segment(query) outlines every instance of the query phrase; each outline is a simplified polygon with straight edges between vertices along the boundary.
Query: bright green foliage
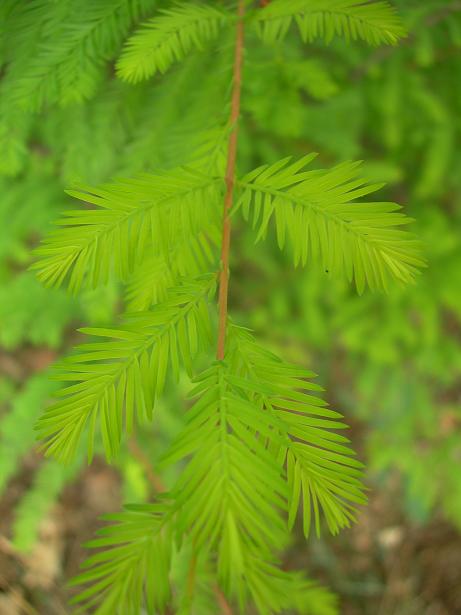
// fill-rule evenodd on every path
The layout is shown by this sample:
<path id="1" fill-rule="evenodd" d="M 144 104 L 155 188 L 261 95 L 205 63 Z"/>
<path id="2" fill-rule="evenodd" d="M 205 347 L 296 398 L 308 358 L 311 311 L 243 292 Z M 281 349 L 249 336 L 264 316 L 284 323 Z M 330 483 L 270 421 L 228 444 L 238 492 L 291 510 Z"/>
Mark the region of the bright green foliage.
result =
<path id="1" fill-rule="evenodd" d="M 98 531 L 98 537 L 86 545 L 91 548 L 105 549 L 90 557 L 84 564 L 85 571 L 73 580 L 74 585 L 91 584 L 88 589 L 81 592 L 73 602 L 82 606 L 76 612 L 83 612 L 90 607 L 96 607 L 95 614 L 100 615 L 138 615 L 143 607 L 148 615 L 163 614 L 171 598 L 170 577 L 172 573 L 178 584 L 179 602 L 177 613 L 181 615 L 189 613 L 194 606 L 200 606 L 200 615 L 214 615 L 219 607 L 215 593 L 210 587 L 215 581 L 208 559 L 208 551 L 201 551 L 199 562 L 191 554 L 191 544 L 189 540 L 183 543 L 179 552 L 175 549 L 172 529 L 174 524 L 170 502 L 168 497 L 156 504 L 130 505 L 120 514 L 106 515 L 105 519 L 113 523 Z M 301 574 L 281 571 L 272 565 L 249 558 L 246 565 L 247 584 L 261 613 L 268 614 L 275 609 L 294 608 L 304 615 L 333 615 L 337 614 L 336 599 L 328 591 L 303 578 Z M 178 566 L 182 559 L 188 568 L 178 575 Z M 209 583 L 206 589 L 197 587 L 204 578 Z"/>
<path id="2" fill-rule="evenodd" d="M 136 270 L 127 285 L 127 303 L 129 310 L 135 311 L 148 309 L 152 305 L 164 301 L 167 295 L 168 289 L 176 285 L 182 277 L 194 278 L 204 271 L 211 270 L 216 263 L 216 247 L 221 238 L 219 230 L 216 225 L 209 225 L 196 236 L 191 234 L 172 246 L 169 253 L 156 255 L 149 254 Z"/>
<path id="3" fill-rule="evenodd" d="M 257 405 L 250 403 L 232 383 L 232 372 L 221 361 L 201 375 L 191 397 L 202 396 L 189 412 L 187 426 L 171 449 L 167 459 L 172 462 L 192 455 L 192 459 L 172 492 L 180 512 L 178 522 L 181 531 L 190 533 L 198 547 L 218 547 L 219 567 L 223 580 L 229 588 L 239 587 L 246 571 L 247 560 L 251 560 L 255 547 L 266 553 L 268 544 L 277 545 L 278 533 L 284 528 L 276 509 L 285 507 L 286 488 L 282 480 L 280 468 L 264 445 L 255 434 L 258 430 L 268 439 L 272 434 L 271 417 L 261 413 Z"/>
<path id="4" fill-rule="evenodd" d="M 156 399 L 163 391 L 168 370 L 178 378 L 180 363 L 190 372 L 193 358 L 199 349 L 210 336 L 210 331 L 207 298 L 215 283 L 214 275 L 201 280 L 187 283 L 170 291 L 168 299 L 146 312 L 136 312 L 127 316 L 122 327 L 116 329 L 90 328 L 80 330 L 86 334 L 106 338 L 111 341 L 83 344 L 77 348 L 77 352 L 63 360 L 56 368 L 55 379 L 74 383 L 59 391 L 59 400 L 49 407 L 40 419 L 37 427 L 41 438 L 46 438 L 47 452 L 62 460 L 69 460 L 74 456 L 81 434 L 89 426 L 88 445 L 88 458 L 92 459 L 96 425 L 100 425 L 105 453 L 109 460 L 114 459 L 118 454 L 123 427 L 131 434 L 135 417 L 141 422 L 152 417 Z"/>
<path id="5" fill-rule="evenodd" d="M 158 72 L 165 73 L 175 61 L 180 61 L 194 48 L 202 49 L 205 43 L 218 37 L 220 27 L 231 17 L 221 10 L 210 6 L 191 3 L 182 3 L 169 10 L 165 10 L 145 24 L 142 28 L 129 39 L 117 64 L 118 73 L 121 78 L 133 83 L 149 78 Z"/>
<path id="6" fill-rule="evenodd" d="M 318 37 L 324 38 L 329 43 L 335 35 L 343 36 L 347 41 L 361 39 L 371 45 L 390 44 L 394 45 L 405 35 L 405 31 L 395 10 L 388 2 L 367 2 L 363 0 L 273 0 L 269 5 L 255 14 L 255 21 L 261 27 L 260 32 L 263 40 L 268 43 L 274 43 L 285 38 L 293 19 L 299 29 L 303 42 L 311 42 Z"/>
<path id="7" fill-rule="evenodd" d="M 325 408 L 325 402 L 318 398 L 295 390 L 300 388 L 314 390 L 319 388 L 305 380 L 311 373 L 289 365 L 257 346 L 248 334 L 233 329 L 233 342 L 229 351 L 230 366 L 220 362 L 201 375 L 191 396 L 201 396 L 189 412 L 187 426 L 168 454 L 167 460 L 171 462 L 192 456 L 189 464 L 171 493 L 178 509 L 177 527 L 192 537 L 197 547 L 216 548 L 218 552 L 218 570 L 221 581 L 230 592 L 236 593 L 243 605 L 248 590 L 256 597 L 258 584 L 255 557 L 270 555 L 271 549 L 280 542 L 283 531 L 280 512 L 289 509 L 289 526 L 293 525 L 299 503 L 299 492 L 303 490 L 305 534 L 309 532 L 312 509 L 314 513 L 316 531 L 320 532 L 319 509 L 323 510 L 332 533 L 354 520 L 353 503 L 365 503 L 360 480 L 360 464 L 351 458 L 352 451 L 346 446 L 347 440 L 331 430 L 345 428 L 338 413 Z M 269 608 L 269 599 L 262 610 Z"/>
<path id="8" fill-rule="evenodd" d="M 264 235 L 271 216 L 275 214 L 279 246 L 283 248 L 287 234 L 293 243 L 295 264 L 306 264 L 309 255 L 320 261 L 324 268 L 345 273 L 350 282 L 354 278 L 360 294 L 367 282 L 371 289 L 388 289 L 393 277 L 402 282 L 409 282 L 423 263 L 419 254 L 419 243 L 410 235 L 392 227 L 408 223 L 409 219 L 397 211 L 401 207 L 392 203 L 354 203 L 360 198 L 380 188 L 379 184 L 368 185 L 357 176 L 357 163 L 345 163 L 329 171 L 303 171 L 304 167 L 315 156 L 309 155 L 290 165 L 288 159 L 256 169 L 236 183 L 244 190 L 236 207 L 242 207 L 245 218 L 252 216 L 254 226 L 261 220 L 257 240 Z M 78 291 L 86 279 L 93 286 L 106 281 L 113 272 L 124 280 L 140 259 L 148 242 L 153 238 L 153 248 L 168 258 L 171 249 L 187 249 L 195 234 L 215 220 L 222 181 L 193 170 L 180 169 L 97 189 L 88 188 L 86 193 L 69 191 L 70 194 L 99 206 L 101 209 L 67 212 L 62 224 L 65 228 L 50 234 L 36 254 L 44 259 L 33 266 L 40 271 L 39 278 L 49 285 L 60 285 L 68 274 L 71 291 Z M 189 257 L 187 252 L 182 254 L 182 260 Z"/>
<path id="9" fill-rule="evenodd" d="M 393 203 L 355 201 L 381 188 L 380 184 L 367 185 L 365 181 L 357 176 L 358 163 L 344 163 L 330 170 L 303 171 L 315 155 L 309 155 L 292 164 L 286 159 L 254 170 L 239 181 L 237 185 L 243 189 L 237 206 L 242 208 L 245 219 L 252 218 L 253 226 L 259 225 L 257 239 L 264 237 L 271 217 L 275 217 L 279 247 L 284 248 L 287 235 L 293 246 L 295 266 L 301 262 L 304 266 L 308 260 L 319 261 L 327 271 L 344 273 L 350 282 L 354 278 L 359 294 L 363 292 L 366 283 L 373 289 L 388 290 L 393 278 L 405 283 L 410 282 L 423 263 L 419 253 L 419 242 L 406 233 L 394 228 L 412 221 L 397 211 L 401 208 Z"/>
<path id="10" fill-rule="evenodd" d="M 232 328 L 226 358 L 203 372 L 191 397 L 201 396 L 188 413 L 186 426 L 164 457 L 171 463 L 191 458 L 170 492 L 171 503 L 163 518 L 127 513 L 97 546 L 114 547 L 88 560 L 91 569 L 78 580 L 93 583 L 80 597 L 102 603 L 99 612 L 140 612 L 144 584 L 148 610 L 162 609 L 170 598 L 168 557 L 163 551 L 163 525 L 181 540 L 191 540 L 195 551 L 206 551 L 215 562 L 217 580 L 228 596 L 236 600 L 243 611 L 250 598 L 261 613 L 278 612 L 294 603 L 308 586 L 292 585 L 290 575 L 281 571 L 275 552 L 285 541 L 286 527 L 281 513 L 288 513 L 288 528 L 292 527 L 302 502 L 304 533 L 308 536 L 312 522 L 319 535 L 321 510 L 333 534 L 354 521 L 356 505 L 365 502 L 361 480 L 361 464 L 354 459 L 345 437 L 332 430 L 345 428 L 338 413 L 327 409 L 324 401 L 306 392 L 319 390 L 305 379 L 313 375 L 261 350 L 249 336 Z M 162 394 L 168 370 L 178 379 L 181 363 L 191 377 L 194 357 L 200 346 L 207 351 L 211 342 L 207 301 L 212 297 L 216 275 L 210 274 L 197 282 L 190 279 L 218 260 L 213 254 L 219 241 L 219 213 L 226 184 L 221 161 L 224 129 L 192 156 L 192 164 L 96 188 L 86 188 L 68 193 L 94 207 L 66 213 L 59 226 L 35 253 L 42 259 L 34 266 L 45 284 L 59 286 L 67 279 L 70 290 L 77 291 L 85 284 L 94 287 L 114 276 L 129 282 L 128 297 L 131 307 L 149 310 L 127 314 L 122 327 L 82 330 L 107 340 L 83 345 L 58 367 L 57 378 L 69 383 L 38 423 L 39 436 L 46 441 L 47 452 L 63 460 L 72 459 L 83 431 L 88 428 L 88 454 L 92 456 L 96 433 L 100 431 L 107 459 L 117 458 L 124 428 L 130 434 L 136 416 L 138 423 L 152 418 L 155 401 Z M 295 263 L 311 258 L 355 280 L 360 293 L 365 285 L 387 289 L 393 278 L 408 283 L 421 263 L 414 239 L 394 227 L 407 221 L 394 204 L 355 202 L 380 187 L 357 178 L 356 164 L 347 163 L 326 171 L 304 171 L 312 155 L 290 165 L 288 159 L 255 170 L 235 182 L 241 194 L 236 206 L 259 227 L 257 239 L 263 236 L 274 213 L 280 248 L 288 235 L 294 247 Z M 135 82 L 162 71 L 216 35 L 225 15 L 213 8 L 191 4 L 166 11 L 130 40 L 118 63 L 118 75 Z M 377 4 L 377 14 L 353 7 L 347 21 L 338 28 L 345 35 L 379 42 L 375 29 L 363 30 L 363 12 L 372 22 L 383 8 Z M 161 571 L 157 586 L 152 586 L 148 571 L 158 563 Z M 358 12 L 362 17 L 361 27 L 351 25 Z M 184 274 L 183 285 L 168 289 Z M 302 37 L 309 38 L 301 18 Z"/>
<path id="11" fill-rule="evenodd" d="M 286 575 L 285 582 L 289 581 L 287 588 L 289 592 L 289 606 L 296 611 L 304 615 L 335 615 L 338 611 L 338 602 L 335 596 L 324 588 L 313 583 L 305 579 L 300 574 L 292 573 Z"/>
<path id="12" fill-rule="evenodd" d="M 149 615 L 164 611 L 171 594 L 169 579 L 173 542 L 167 514 L 169 509 L 164 503 L 132 506 L 120 514 L 106 515 L 106 520 L 116 522 L 98 531 L 98 538 L 88 543 L 88 547 L 105 549 L 86 560 L 84 567 L 88 570 L 74 579 L 73 584 L 93 583 L 90 587 L 80 593 L 73 603 L 83 603 L 82 610 L 100 604 L 94 612 L 98 615 L 139 615 L 145 607 Z"/>
<path id="13" fill-rule="evenodd" d="M 423 241 L 429 267 L 413 289 L 395 288 L 384 297 L 367 293 L 358 299 L 343 283 L 310 268 L 292 295 L 285 296 L 283 286 L 288 262 L 284 255 L 275 256 L 271 243 L 259 247 L 257 292 L 262 308 L 248 324 L 285 340 L 318 356 L 327 357 L 323 370 L 316 364 L 322 379 L 331 380 L 329 391 L 336 380 L 336 370 L 345 375 L 352 388 L 334 396 L 366 425 L 367 466 L 372 466 L 375 489 L 384 489 L 388 477 L 400 477 L 402 507 L 412 520 L 427 521 L 436 513 L 460 526 L 461 480 L 456 468 L 455 440 L 459 441 L 459 399 L 456 393 L 460 370 L 459 322 L 461 301 L 459 276 L 461 256 L 459 234 L 459 133 L 452 75 L 458 73 L 461 24 L 459 10 L 454 3 L 401 1 L 396 3 L 412 36 L 401 47 L 366 55 L 333 42 L 329 50 L 335 59 L 326 58 L 319 45 L 312 51 L 339 81 L 340 92 L 321 105 L 307 101 L 286 84 L 271 89 L 271 101 L 262 101 L 254 115 L 259 130 L 268 125 L 267 143 L 273 138 L 283 145 L 288 137 L 298 144 L 307 141 L 322 152 L 322 167 L 331 159 L 365 158 L 364 175 L 374 181 L 387 180 L 386 198 L 399 200 L 405 193 L 406 211 L 417 219 L 416 230 Z M 282 147 L 271 150 L 266 147 L 261 156 L 268 150 L 275 161 L 283 155 Z M 278 280 L 277 288 L 264 289 L 271 279 Z M 297 58 L 300 53 L 293 44 L 289 51 Z M 253 253 L 250 241 L 244 258 Z M 245 293 L 245 286 L 235 292 Z"/>
<path id="14" fill-rule="evenodd" d="M 24 40 L 10 67 L 4 85 L 13 84 L 8 94 L 11 101 L 28 110 L 38 111 L 46 104 L 57 102 L 62 105 L 83 101 L 92 97 L 103 78 L 105 62 L 115 55 L 134 21 L 153 5 L 152 0 L 86 0 L 77 4 L 68 0 L 61 2 L 58 10 L 53 10 L 53 2 L 49 0 L 34 0 L 33 2 L 20 5 L 10 15 Z M 36 53 L 29 57 L 30 50 L 28 37 L 35 38 Z"/>
<path id="15" fill-rule="evenodd" d="M 68 275 L 69 290 L 76 292 L 85 284 L 93 287 L 106 282 L 113 273 L 122 279 L 126 278 L 143 255 L 147 243 L 154 239 L 152 249 L 168 256 L 170 248 L 182 239 L 187 239 L 199 229 L 215 219 L 217 199 L 221 189 L 215 179 L 191 170 L 179 169 L 173 171 L 144 176 L 102 188 L 86 188 L 86 192 L 69 190 L 70 195 L 98 206 L 98 209 L 68 211 L 60 222 L 62 228 L 50 234 L 36 253 L 43 260 L 32 267 L 39 270 L 39 280 L 51 286 L 60 286 Z"/>
<path id="16" fill-rule="evenodd" d="M 3 174 L 29 173 L 28 146 L 39 149 L 34 156 L 47 159 L 60 181 L 78 183 L 68 194 L 82 202 L 80 209 L 65 212 L 35 253 L 40 259 L 32 266 L 47 286 L 68 286 L 72 292 L 106 285 L 113 277 L 124 284 L 128 311 L 120 325 L 82 330 L 103 340 L 84 344 L 57 365 L 56 376 L 65 385 L 37 424 L 49 454 L 68 462 L 87 439 L 89 456 L 101 448 L 112 462 L 135 424 L 155 451 L 166 447 L 146 427 L 168 381 L 201 373 L 193 395 L 199 398 L 186 414 L 186 423 L 166 452 L 168 496 L 152 505 L 129 507 L 91 546 L 104 549 L 91 558 L 76 583 L 90 584 L 80 596 L 84 609 L 95 606 L 99 615 L 161 613 L 173 605 L 181 615 L 216 613 L 215 585 L 244 612 L 274 613 L 288 610 L 315 615 L 339 613 L 333 597 L 294 572 L 283 571 L 279 555 L 298 516 L 302 518 L 305 533 L 320 532 L 324 523 L 333 534 L 354 522 L 357 506 L 365 502 L 361 467 L 342 432 L 346 424 L 317 396 L 311 373 L 262 349 L 248 333 L 228 323 L 226 359 L 212 364 L 214 311 L 210 306 L 217 278 L 229 127 L 228 105 L 233 53 L 235 2 L 159 3 L 155 14 L 150 1 L 59 2 L 39 0 L 19 6 L 8 2 L 6 32 L 21 33 L 16 48 L 1 43 L 6 76 L 2 81 L 0 140 L 5 156 L 0 165 Z M 333 36 L 394 45 L 405 31 L 387 2 L 272 0 L 267 7 L 247 11 L 245 34 L 245 56 L 234 210 L 241 209 L 249 224 L 234 214 L 235 240 L 245 242 L 255 226 L 260 240 L 273 223 L 280 247 L 290 243 L 295 264 L 313 264 L 296 286 L 287 283 L 287 262 L 268 243 L 250 254 L 258 267 L 255 275 L 236 249 L 231 256 L 247 270 L 251 285 L 238 293 L 245 323 L 265 312 L 255 287 L 266 283 L 279 307 L 299 299 L 297 319 L 285 317 L 287 330 L 306 319 L 295 339 L 321 337 L 326 325 L 317 312 L 336 290 L 353 313 L 384 299 L 351 298 L 342 282 L 317 274 L 325 269 L 355 283 L 360 293 L 366 287 L 389 290 L 391 296 L 408 297 L 393 284 L 411 282 L 422 262 L 417 241 L 399 227 L 409 221 L 394 203 L 362 201 L 381 186 L 366 167 L 360 177 L 357 163 L 335 163 L 362 155 L 361 126 L 373 123 L 380 143 L 398 147 L 398 134 L 381 101 L 412 108 L 398 101 L 398 70 L 386 76 L 386 94 L 372 82 L 364 92 L 344 87 L 356 65 L 368 60 L 360 46 L 351 51 Z M 439 144 L 448 147 L 446 115 L 419 88 L 421 103 L 437 121 Z M 319 146 L 325 169 L 305 170 L 313 155 L 257 166 L 266 161 L 279 160 L 289 148 L 302 154 Z M 283 283 L 276 290 L 258 273 L 273 270 L 281 263 Z M 155 412 L 154 426 L 166 425 L 178 402 L 162 401 L 168 412 Z M 419 194 L 430 194 L 441 175 L 424 174 Z M 356 337 L 352 325 L 342 333 L 352 350 Z M 375 169 L 395 179 L 395 168 L 383 167 L 377 159 Z M 173 563 L 183 558 L 187 572 L 176 576 Z M 363 110 L 363 98 L 374 100 L 370 118 Z M 324 338 L 317 348 L 322 356 L 331 348 Z M 302 36 L 285 36 L 293 23 Z M 337 320 L 350 316 L 341 302 Z M 332 43 L 327 56 L 318 39 Z M 308 58 L 303 43 L 313 41 Z M 108 180 L 129 175 L 134 179 Z"/>
<path id="17" fill-rule="evenodd" d="M 349 447 L 347 438 L 331 430 L 341 430 L 346 427 L 340 414 L 326 407 L 327 403 L 320 398 L 304 391 L 322 391 L 321 387 L 309 381 L 315 374 L 283 361 L 273 354 L 260 347 L 246 331 L 232 327 L 230 356 L 238 376 L 230 378 L 232 383 L 250 396 L 251 401 L 269 415 L 269 422 L 273 420 L 272 428 L 279 433 L 280 440 L 276 455 L 283 469 L 286 465 L 289 490 L 289 526 L 292 528 L 302 499 L 304 534 L 308 536 L 313 516 L 317 535 L 320 534 L 319 510 L 323 510 L 331 533 L 337 533 L 342 527 L 348 527 L 354 519 L 354 504 L 364 504 L 366 500 L 360 480 L 362 464 L 353 458 L 354 453 Z"/>

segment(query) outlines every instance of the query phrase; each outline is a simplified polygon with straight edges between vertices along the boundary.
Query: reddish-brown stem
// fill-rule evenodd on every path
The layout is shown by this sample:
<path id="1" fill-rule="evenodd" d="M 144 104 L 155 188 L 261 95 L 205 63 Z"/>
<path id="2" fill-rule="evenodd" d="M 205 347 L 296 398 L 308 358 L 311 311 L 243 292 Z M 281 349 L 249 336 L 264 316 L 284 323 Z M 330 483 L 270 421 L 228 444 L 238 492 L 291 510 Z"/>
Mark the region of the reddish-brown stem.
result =
<path id="1" fill-rule="evenodd" d="M 220 608 L 222 615 L 233 615 L 233 614 L 232 610 L 225 597 L 222 591 L 216 586 L 214 589 L 218 604 Z"/>
<path id="2" fill-rule="evenodd" d="M 187 589 L 188 599 L 192 600 L 194 592 L 195 583 L 197 566 L 197 556 L 195 552 L 192 555 L 189 568 L 187 582 Z M 194 546 L 195 548 L 195 543 Z"/>
<path id="3" fill-rule="evenodd" d="M 226 190 L 224 201 L 223 226 L 221 257 L 221 268 L 219 284 L 219 297 L 218 301 L 219 311 L 218 337 L 216 358 L 220 360 L 224 359 L 225 351 L 226 330 L 228 306 L 229 269 L 229 261 L 231 230 L 230 212 L 233 200 L 235 171 L 238 139 L 238 121 L 240 113 L 240 106 L 244 41 L 244 21 L 245 7 L 244 0 L 239 0 L 238 9 L 238 19 L 236 27 L 236 35 L 233 80 L 230 120 L 231 132 L 229 138 L 226 172 L 225 178 Z"/>

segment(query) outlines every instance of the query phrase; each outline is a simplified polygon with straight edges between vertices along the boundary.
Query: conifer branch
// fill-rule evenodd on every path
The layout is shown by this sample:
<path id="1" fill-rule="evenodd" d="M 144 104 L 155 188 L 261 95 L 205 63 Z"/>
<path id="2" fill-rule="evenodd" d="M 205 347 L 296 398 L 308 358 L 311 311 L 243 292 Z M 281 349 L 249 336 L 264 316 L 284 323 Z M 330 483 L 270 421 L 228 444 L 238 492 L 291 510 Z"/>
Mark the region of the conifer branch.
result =
<path id="1" fill-rule="evenodd" d="M 222 613 L 222 615 L 233 615 L 233 614 L 232 610 L 225 597 L 222 591 L 216 586 L 214 590 L 215 593 L 217 598 L 218 603 Z"/>
<path id="2" fill-rule="evenodd" d="M 148 479 L 154 502 L 131 505 L 106 519 L 111 521 L 88 546 L 97 549 L 73 583 L 88 585 L 73 601 L 99 615 L 146 615 L 196 612 L 233 615 L 228 600 L 241 612 L 275 613 L 292 612 L 331 615 L 338 612 L 334 597 L 299 574 L 283 571 L 278 553 L 286 544 L 286 537 L 300 515 L 306 538 L 313 527 L 318 535 L 324 522 L 333 534 L 355 521 L 358 508 L 366 502 L 362 467 L 343 432 L 347 425 L 316 393 L 322 389 L 311 381 L 313 374 L 263 349 L 246 330 L 227 322 L 232 214 L 240 210 L 262 240 L 273 226 L 279 247 L 291 249 L 295 266 L 318 263 L 326 273 L 342 274 L 359 289 L 386 290 L 394 283 L 410 283 L 423 264 L 418 241 L 400 227 L 410 222 L 396 203 L 362 200 L 382 187 L 361 177 L 358 163 L 344 162 L 330 169 L 308 169 L 316 154 L 264 164 L 239 178 L 236 173 L 240 122 L 246 27 L 253 27 L 264 43 L 278 45 L 296 26 L 305 44 L 319 38 L 329 43 L 334 37 L 393 45 L 406 34 L 398 15 L 387 0 L 230 0 L 217 9 L 207 2 L 182 2 L 163 7 L 129 38 L 116 65 L 117 76 L 131 84 L 165 72 L 185 59 L 186 65 L 165 81 L 154 101 L 184 100 L 179 112 L 155 112 L 155 121 L 138 109 L 117 138 L 133 153 L 133 170 L 152 166 L 152 142 L 159 146 L 153 156 L 167 168 L 94 188 L 85 186 L 68 193 L 93 207 L 67 211 L 36 253 L 42 261 L 33 265 L 42 281 L 51 287 L 67 283 L 72 292 L 104 284 L 114 277 L 127 284 L 128 312 L 119 326 L 82 329 L 83 333 L 103 339 L 82 344 L 56 367 L 55 379 L 65 383 L 36 426 L 47 453 L 67 462 L 79 451 L 79 439 L 87 432 L 89 460 L 97 446 L 111 460 L 117 457 L 124 432 L 132 435 L 135 424 L 150 420 L 170 374 L 178 381 L 184 369 L 196 384 L 183 428 L 163 456 L 163 463 L 181 463 L 182 471 L 169 492 L 133 436 L 127 445 Z M 116 0 L 116 4 L 133 6 L 133 17 L 112 35 L 96 41 L 99 19 L 74 20 L 86 26 L 74 41 L 96 72 L 71 70 L 50 76 L 37 74 L 41 85 L 32 108 L 89 98 L 125 35 L 148 0 Z M 195 135 L 196 106 L 210 122 L 218 113 L 206 113 L 201 101 L 220 97 L 222 89 L 230 89 L 229 118 L 212 130 L 200 120 L 202 137 Z M 216 362 L 194 379 L 194 359 L 211 344 L 209 305 L 219 283 Z M 190 54 L 218 41 L 222 60 L 187 61 Z M 191 103 L 182 93 L 194 94 L 193 111 L 186 111 L 183 133 L 188 135 L 178 156 L 176 120 Z M 211 90 L 193 81 L 208 68 L 219 77 Z M 296 61 L 280 82 L 283 88 L 305 63 Z M 112 0 L 100 0 L 102 17 L 113 13 Z M 66 45 L 52 66 L 67 67 Z M 74 40 L 72 19 L 62 38 Z M 231 45 L 219 35 L 230 26 Z M 250 93 L 249 111 L 260 101 Z M 126 100 L 138 107 L 137 97 L 128 93 Z M 28 91 L 33 81 L 20 79 Z M 141 99 L 150 88 L 140 86 Z M 74 81 L 79 87 L 64 91 Z M 265 119 L 273 120 L 270 107 Z"/>
<path id="3" fill-rule="evenodd" d="M 150 484 L 156 494 L 166 493 L 167 489 L 162 480 L 155 472 L 150 462 L 147 457 L 137 444 L 136 440 L 133 436 L 129 442 L 130 451 L 141 465 Z M 214 585 L 213 590 L 222 615 L 233 615 L 232 609 L 222 591 L 218 585 Z M 197 556 L 195 552 L 192 557 L 188 580 L 188 591 L 192 593 L 195 581 L 197 562 Z"/>
<path id="4" fill-rule="evenodd" d="M 230 124 L 232 128 L 229 140 L 226 175 L 225 174 L 226 192 L 224 202 L 223 227 L 221 261 L 221 271 L 219 285 L 219 319 L 217 353 L 217 360 L 223 360 L 225 353 L 225 346 L 229 275 L 229 258 L 231 229 L 230 212 L 232 205 L 234 189 L 234 182 L 238 137 L 238 120 L 240 112 L 244 35 L 244 19 L 245 9 L 244 0 L 239 0 L 238 9 L 238 19 L 236 29 L 236 36 L 233 81 L 233 88 L 231 105 Z"/>
<path id="5" fill-rule="evenodd" d="M 215 274 L 189 282 L 170 290 L 168 299 L 150 311 L 133 313 L 126 316 L 122 326 L 114 329 L 99 328 L 81 329 L 84 333 L 106 339 L 100 342 L 80 345 L 75 353 L 56 366 L 55 380 L 72 383 L 56 393 L 56 400 L 39 419 L 36 428 L 42 439 L 46 440 L 47 454 L 52 455 L 63 461 L 73 459 L 80 438 L 85 428 L 89 426 L 88 439 L 88 457 L 92 459 L 96 425 L 99 421 L 105 453 L 108 459 L 114 458 L 118 452 L 123 427 L 131 434 L 135 417 L 139 422 L 152 417 L 156 399 L 163 391 L 168 371 L 179 377 L 179 368 L 182 363 L 191 374 L 192 358 L 210 335 L 209 316 L 207 308 L 207 296 L 215 289 Z"/>

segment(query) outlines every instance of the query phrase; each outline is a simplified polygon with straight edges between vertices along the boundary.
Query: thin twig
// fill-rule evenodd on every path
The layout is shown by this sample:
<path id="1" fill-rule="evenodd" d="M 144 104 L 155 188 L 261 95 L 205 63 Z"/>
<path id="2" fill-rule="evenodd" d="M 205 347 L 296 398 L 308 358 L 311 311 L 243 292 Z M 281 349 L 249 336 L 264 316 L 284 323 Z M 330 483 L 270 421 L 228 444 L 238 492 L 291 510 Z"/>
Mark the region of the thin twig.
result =
<path id="1" fill-rule="evenodd" d="M 226 191 L 224 202 L 221 260 L 221 269 L 219 287 L 219 318 L 217 352 L 216 356 L 218 360 L 224 359 L 225 353 L 226 327 L 227 322 L 228 300 L 229 270 L 229 260 L 231 229 L 230 212 L 233 200 L 235 171 L 238 139 L 238 121 L 240 113 L 240 105 L 242 74 L 244 35 L 244 21 L 245 7 L 244 0 L 239 0 L 238 9 L 238 19 L 236 27 L 236 36 L 231 107 L 230 120 L 231 131 L 229 139 L 226 173 L 225 177 Z"/>
<path id="2" fill-rule="evenodd" d="M 232 610 L 225 597 L 223 593 L 220 589 L 219 587 L 215 586 L 214 588 L 214 592 L 216 596 L 218 604 L 220 608 L 222 615 L 233 615 L 233 614 Z"/>
<path id="3" fill-rule="evenodd" d="M 197 556 L 195 552 L 193 552 L 190 563 L 187 580 L 187 594 L 190 601 L 192 602 L 194 592 L 196 576 L 197 568 Z"/>

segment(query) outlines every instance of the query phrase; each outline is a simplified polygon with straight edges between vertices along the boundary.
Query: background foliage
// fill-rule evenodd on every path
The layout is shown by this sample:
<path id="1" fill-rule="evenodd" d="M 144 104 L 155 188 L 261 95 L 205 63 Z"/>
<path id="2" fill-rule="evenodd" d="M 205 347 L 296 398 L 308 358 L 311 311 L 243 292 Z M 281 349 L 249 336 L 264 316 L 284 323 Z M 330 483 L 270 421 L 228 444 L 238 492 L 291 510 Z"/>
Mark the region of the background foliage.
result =
<path id="1" fill-rule="evenodd" d="M 235 319 L 247 324 L 274 349 L 318 372 L 332 399 L 361 434 L 371 489 L 391 497 L 388 484 L 397 482 L 399 512 L 413 524 L 428 524 L 436 516 L 461 528 L 461 417 L 459 404 L 461 312 L 460 170 L 460 87 L 461 7 L 458 2 L 395 0 L 410 35 L 399 46 L 374 50 L 362 45 L 348 47 L 340 41 L 302 45 L 296 37 L 287 37 L 283 46 L 253 48 L 245 67 L 240 163 L 242 171 L 295 154 L 319 150 L 322 167 L 364 158 L 364 173 L 371 182 L 386 180 L 385 197 L 405 204 L 405 212 L 417 219 L 413 229 L 422 238 L 429 266 L 415 286 L 359 296 L 331 272 L 310 267 L 291 272 L 290 255 L 279 251 L 274 237 L 254 245 L 253 236 L 240 224 L 235 230 L 231 299 Z M 167 75 L 130 85 L 117 78 L 125 72 L 123 61 L 115 65 L 123 43 L 135 25 L 164 3 L 145 0 L 59 2 L 43 0 L 19 4 L 6 0 L 0 5 L 0 147 L 1 155 L 0 246 L 0 322 L 2 419 L 0 425 L 0 490 L 5 491 L 34 446 L 33 425 L 52 391 L 47 374 L 27 365 L 26 353 L 45 348 L 61 355 L 74 341 L 70 332 L 77 324 L 107 325 L 127 301 L 114 281 L 97 290 L 85 290 L 77 299 L 58 289 L 46 290 L 29 270 L 31 251 L 59 213 L 73 204 L 63 191 L 79 181 L 89 185 L 157 167 L 169 168 L 189 159 L 197 147 L 197 133 L 212 132 L 228 116 L 222 102 L 227 99 L 231 68 L 226 57 L 200 53 L 187 56 L 181 69 L 173 67 Z M 41 522 L 67 485 L 83 472 L 85 450 L 72 467 L 62 467 L 51 461 L 39 462 L 30 485 L 15 506 L 10 539 L 19 550 L 32 549 Z M 136 435 L 144 456 L 155 463 L 184 424 L 179 399 L 187 387 L 185 377 L 177 387 L 167 378 L 161 424 L 142 428 Z M 149 497 L 149 488 L 142 461 L 124 450 L 118 464 L 126 499 Z M 335 612 L 327 599 L 319 595 L 319 613 Z M 141 36 L 130 52 L 142 54 Z M 178 579 L 186 564 L 178 561 Z"/>

